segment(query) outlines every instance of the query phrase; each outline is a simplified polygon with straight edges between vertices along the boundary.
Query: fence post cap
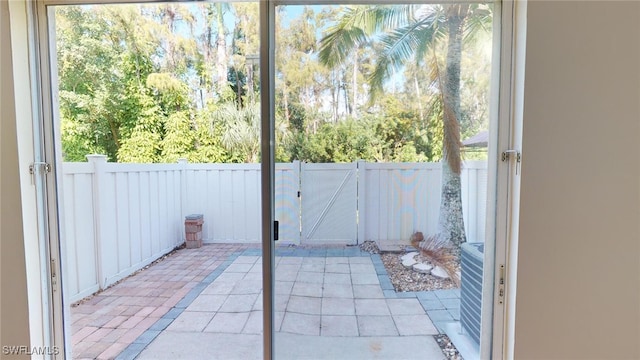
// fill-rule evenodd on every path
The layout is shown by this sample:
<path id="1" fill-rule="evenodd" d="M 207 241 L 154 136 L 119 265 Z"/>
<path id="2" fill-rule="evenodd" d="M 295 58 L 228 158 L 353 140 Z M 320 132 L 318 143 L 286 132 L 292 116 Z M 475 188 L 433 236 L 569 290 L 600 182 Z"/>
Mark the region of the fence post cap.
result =
<path id="1" fill-rule="evenodd" d="M 178 158 L 177 161 L 178 164 L 186 164 L 188 163 L 188 159 L 184 158 Z"/>
<path id="2" fill-rule="evenodd" d="M 198 220 L 203 219 L 203 214 L 192 214 L 185 216 L 185 220 Z"/>
<path id="3" fill-rule="evenodd" d="M 107 155 L 99 154 L 90 154 L 86 155 L 86 157 L 89 162 L 96 162 L 98 161 L 107 162 L 108 157 Z"/>

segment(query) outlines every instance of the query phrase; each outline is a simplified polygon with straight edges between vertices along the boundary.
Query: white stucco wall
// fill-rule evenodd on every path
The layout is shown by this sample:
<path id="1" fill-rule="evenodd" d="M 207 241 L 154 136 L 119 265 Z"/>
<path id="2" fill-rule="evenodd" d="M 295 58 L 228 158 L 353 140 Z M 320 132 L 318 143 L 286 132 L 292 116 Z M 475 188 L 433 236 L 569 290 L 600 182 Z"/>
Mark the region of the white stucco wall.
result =
<path id="1" fill-rule="evenodd" d="M 523 155 L 521 184 L 517 294 L 515 325 L 515 359 L 640 359 L 640 63 L 640 1 L 530 1 L 528 7 L 523 129 Z"/>

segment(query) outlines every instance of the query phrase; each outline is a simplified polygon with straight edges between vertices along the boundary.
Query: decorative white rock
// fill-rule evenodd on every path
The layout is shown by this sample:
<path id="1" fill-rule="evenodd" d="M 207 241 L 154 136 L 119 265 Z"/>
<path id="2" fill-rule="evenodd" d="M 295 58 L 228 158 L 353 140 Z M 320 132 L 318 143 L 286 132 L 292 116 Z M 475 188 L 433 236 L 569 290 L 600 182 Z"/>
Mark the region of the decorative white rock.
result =
<path id="1" fill-rule="evenodd" d="M 404 261 L 409 259 L 413 260 L 416 255 L 418 255 L 418 252 L 411 252 L 402 256 L 401 259 L 404 263 Z"/>
<path id="2" fill-rule="evenodd" d="M 431 275 L 441 278 L 445 279 L 449 278 L 449 276 L 445 270 L 441 267 L 440 266 L 436 266 L 431 272 Z"/>
<path id="3" fill-rule="evenodd" d="M 410 258 L 402 260 L 402 265 L 406 268 L 410 269 L 414 266 L 413 265 L 417 264 L 417 262 L 416 260 L 412 258 Z"/>
<path id="4" fill-rule="evenodd" d="M 418 263 L 413 265 L 413 270 L 424 274 L 429 274 L 433 268 L 431 265 L 424 263 Z"/>

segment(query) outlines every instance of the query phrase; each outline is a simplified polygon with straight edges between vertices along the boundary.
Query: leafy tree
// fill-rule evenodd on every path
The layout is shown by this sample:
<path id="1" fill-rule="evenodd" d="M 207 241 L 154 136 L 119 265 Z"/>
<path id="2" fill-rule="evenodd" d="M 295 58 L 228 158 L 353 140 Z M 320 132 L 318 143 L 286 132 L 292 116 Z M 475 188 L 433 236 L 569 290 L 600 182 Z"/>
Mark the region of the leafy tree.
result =
<path id="1" fill-rule="evenodd" d="M 358 121 L 351 119 L 334 124 L 330 123 L 326 123 L 321 126 L 316 133 L 306 136 L 302 133 L 298 133 L 290 148 L 293 157 L 302 161 L 322 163 L 325 162 L 351 162 L 360 159 L 364 160 L 375 161 L 380 151 L 380 144 L 374 131 L 374 128 L 369 121 Z"/>
<path id="2" fill-rule="evenodd" d="M 191 128 L 191 122 L 188 113 L 181 111 L 173 113 L 166 118 L 165 129 L 165 135 L 160 144 L 161 150 L 161 159 L 163 162 L 170 163 L 176 162 L 179 158 L 183 157 L 194 150 L 195 135 Z"/>
<path id="3" fill-rule="evenodd" d="M 258 77 L 256 63 L 258 51 L 258 8 L 256 3 L 240 3 L 228 5 L 167 3 L 161 4 L 56 7 L 62 146 L 66 161 L 85 161 L 86 153 L 106 153 L 111 161 L 172 162 L 181 157 L 200 162 L 253 162 L 259 159 Z M 392 91 L 378 91 L 367 80 L 378 72 L 387 50 L 384 33 L 369 37 L 366 42 L 354 41 L 347 58 L 329 66 L 318 60 L 318 36 L 344 9 L 339 7 L 304 7 L 296 17 L 285 16 L 286 7 L 280 7 L 276 25 L 276 159 L 281 162 L 296 159 L 333 162 L 359 158 L 375 161 L 433 161 L 443 158 L 442 142 L 445 134 L 443 97 L 434 71 L 416 71 L 446 61 L 442 55 L 447 48 L 445 22 L 440 23 L 443 36 L 434 36 L 431 50 L 420 60 L 391 63 L 386 74 Z M 486 125 L 487 94 L 478 90 L 488 83 L 486 51 L 477 47 L 466 47 L 471 56 L 465 56 L 461 65 L 474 69 L 475 74 L 461 74 L 459 126 L 463 137 L 470 136 Z M 427 7 L 418 7 L 423 16 Z"/>
<path id="4" fill-rule="evenodd" d="M 65 157 L 84 162 L 84 154 L 96 151 L 102 151 L 114 160 L 117 146 L 118 133 L 112 132 L 113 126 L 107 121 L 101 121 L 109 104 L 115 100 L 109 95 L 119 80 L 118 74 L 106 73 L 105 69 L 112 67 L 119 55 L 109 44 L 95 40 L 106 35 L 109 28 L 108 23 L 95 14 L 86 12 L 76 7 L 55 9 L 60 19 L 57 23 L 59 37 L 58 44 L 58 67 L 61 80 L 59 84 L 60 110 L 63 131 L 62 138 Z M 90 56 L 96 59 L 93 63 L 87 65 L 85 59 Z"/>
<path id="5" fill-rule="evenodd" d="M 315 12 L 305 6 L 300 17 L 289 21 L 288 26 L 283 24 L 286 13 L 286 8 L 282 7 L 277 17 L 275 34 L 276 38 L 275 63 L 276 73 L 276 104 L 278 104 L 286 122 L 291 122 L 291 109 L 297 107 L 310 107 L 313 100 L 311 95 L 315 80 L 318 76 L 318 72 L 324 70 L 313 58 L 317 45 L 315 30 L 318 25 Z"/>
<path id="6" fill-rule="evenodd" d="M 116 5 L 83 7 L 79 6 L 56 7 L 60 106 L 63 154 L 66 161 L 85 161 L 85 154 L 98 152 L 107 154 L 111 161 L 139 162 L 173 161 L 178 157 L 196 157 L 204 161 L 208 159 L 225 160 L 228 156 L 216 142 L 220 142 L 220 131 L 206 132 L 197 127 L 200 114 L 195 109 L 197 91 L 192 80 L 199 78 L 196 71 L 197 59 L 197 7 L 180 4 L 165 4 L 149 6 Z"/>
<path id="7" fill-rule="evenodd" d="M 161 152 L 161 143 L 163 132 L 163 118 L 160 113 L 160 107 L 154 103 L 152 97 L 144 93 L 144 88 L 138 88 L 139 92 L 135 93 L 132 91 L 126 95 L 126 101 L 131 103 L 131 112 L 127 116 L 134 116 L 126 119 L 134 123 L 133 129 L 127 129 L 126 135 L 118 149 L 117 156 L 118 162 L 151 163 L 160 161 Z M 137 88 L 134 84 L 133 89 Z"/>
<path id="8" fill-rule="evenodd" d="M 144 163 L 151 163 L 158 162 L 160 158 L 160 144 L 161 138 L 155 133 L 146 130 L 142 125 L 133 129 L 131 136 L 124 141 L 118 152 L 118 158 L 119 162 Z"/>
<path id="9" fill-rule="evenodd" d="M 232 88 L 236 94 L 236 99 L 238 106 L 243 107 L 245 103 L 255 103 L 259 97 L 259 74 L 255 71 L 257 63 L 259 59 L 259 12 L 257 3 L 234 3 L 233 6 L 236 18 L 232 41 L 232 54 L 231 61 L 233 65 L 229 70 L 228 77 Z"/>
<path id="10" fill-rule="evenodd" d="M 429 126 L 427 120 L 421 118 L 419 112 L 413 109 L 408 108 L 395 96 L 385 96 L 381 101 L 384 112 L 378 119 L 376 127 L 376 133 L 382 142 L 382 157 L 383 161 L 413 162 L 422 161 L 434 161 L 437 146 L 435 145 L 433 132 L 438 130 L 435 126 Z"/>
<path id="11" fill-rule="evenodd" d="M 212 4 L 215 8 L 215 22 L 217 30 L 216 47 L 217 62 L 216 65 L 216 79 L 219 93 L 222 93 L 227 85 L 228 64 L 228 60 L 226 42 L 226 36 L 224 22 L 224 15 L 230 8 L 228 3 L 220 2 Z"/>
<path id="12" fill-rule="evenodd" d="M 212 121 L 212 113 L 215 109 L 205 108 L 197 113 L 194 123 L 194 150 L 189 154 L 188 158 L 190 162 L 199 163 L 222 163 L 230 161 L 231 157 L 229 153 L 223 146 L 221 140 L 223 132 L 223 127 L 222 123 Z"/>

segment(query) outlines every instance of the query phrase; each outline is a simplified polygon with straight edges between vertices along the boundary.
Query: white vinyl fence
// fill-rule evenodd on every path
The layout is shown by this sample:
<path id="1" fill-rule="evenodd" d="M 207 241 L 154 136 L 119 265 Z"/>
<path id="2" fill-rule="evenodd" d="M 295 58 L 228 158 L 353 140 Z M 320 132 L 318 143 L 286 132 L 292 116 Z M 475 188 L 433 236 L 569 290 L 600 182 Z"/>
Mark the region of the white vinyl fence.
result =
<path id="1" fill-rule="evenodd" d="M 380 244 L 407 244 L 411 235 L 417 231 L 423 232 L 425 236 L 436 233 L 438 229 L 439 211 L 441 196 L 441 163 L 366 163 L 360 162 L 359 189 L 364 189 L 364 196 L 359 196 L 359 228 L 358 233 L 359 241 L 374 240 Z M 465 162 L 461 175 L 463 211 L 467 241 L 472 242 L 484 242 L 487 193 L 487 169 L 485 161 Z"/>
<path id="2" fill-rule="evenodd" d="M 203 238 L 206 243 L 255 243 L 261 241 L 260 164 L 189 164 L 184 161 L 174 164 L 130 164 L 108 163 L 103 155 L 91 155 L 88 163 L 63 163 L 64 236 L 62 249 L 65 253 L 66 287 L 71 302 L 76 301 L 110 285 L 140 269 L 184 242 L 184 216 L 195 213 L 204 215 Z M 414 230 L 433 235 L 437 230 L 440 197 L 441 165 L 437 163 L 369 163 L 361 161 L 351 164 L 303 164 L 295 162 L 276 164 L 275 185 L 275 217 L 280 223 L 280 242 L 293 244 L 352 243 L 374 240 L 382 244 L 406 243 Z M 468 241 L 484 241 L 487 172 L 485 162 L 467 162 L 462 173 L 462 192 L 466 232 Z"/>

